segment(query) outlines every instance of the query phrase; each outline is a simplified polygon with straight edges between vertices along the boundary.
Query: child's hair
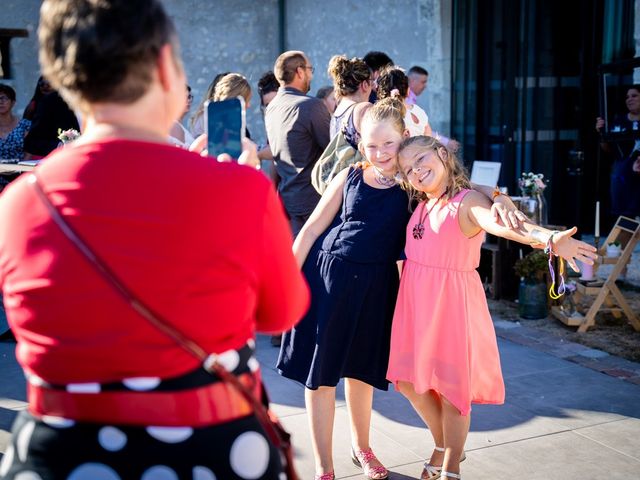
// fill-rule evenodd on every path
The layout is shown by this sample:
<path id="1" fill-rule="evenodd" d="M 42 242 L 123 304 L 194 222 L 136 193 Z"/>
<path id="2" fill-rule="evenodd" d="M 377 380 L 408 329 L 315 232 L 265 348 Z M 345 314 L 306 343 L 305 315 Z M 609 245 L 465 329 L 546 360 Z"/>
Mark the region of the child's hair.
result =
<path id="1" fill-rule="evenodd" d="M 202 100 L 198 106 L 196 110 L 192 116 L 190 122 L 190 129 L 193 130 L 196 122 L 204 113 L 204 105 L 208 100 L 213 102 L 215 91 L 216 86 L 220 80 L 232 72 L 224 72 L 216 75 L 208 87 Z"/>
<path id="2" fill-rule="evenodd" d="M 425 136 L 416 136 L 405 139 L 400 147 L 399 154 L 408 147 L 412 146 L 421 147 L 425 150 L 432 150 L 440 160 L 445 168 L 446 173 L 448 177 L 447 184 L 446 198 L 450 200 L 452 198 L 463 189 L 469 189 L 471 186 L 466 168 L 459 160 L 455 154 L 450 151 L 441 143 L 433 137 Z M 426 199 L 426 194 L 415 189 L 411 185 L 403 170 L 400 168 L 398 155 L 396 162 L 398 162 L 398 169 L 402 187 L 409 191 L 413 199 L 421 201 Z"/>
<path id="3" fill-rule="evenodd" d="M 251 86 L 243 75 L 236 73 L 229 73 L 219 80 L 215 87 L 213 101 L 219 101 L 226 100 L 240 96 L 244 98 L 245 102 L 248 102 L 251 94 Z"/>
<path id="4" fill-rule="evenodd" d="M 384 121 L 389 121 L 400 134 L 403 134 L 405 130 L 404 118 L 406 109 L 402 100 L 398 98 L 385 98 L 376 102 L 373 106 L 368 109 L 363 118 L 362 123 L 363 126 L 369 123 L 376 123 Z"/>
<path id="5" fill-rule="evenodd" d="M 361 58 L 355 58 L 349 59 L 343 55 L 335 55 L 330 59 L 328 67 L 328 74 L 333 80 L 334 87 L 338 97 L 343 97 L 355 93 L 363 82 L 370 80 L 371 76 L 370 70 L 366 63 Z"/>
<path id="6" fill-rule="evenodd" d="M 394 96 L 396 89 L 402 99 L 406 98 L 408 95 L 409 84 L 407 76 L 401 68 L 395 66 L 391 66 L 383 70 L 377 80 L 377 94 L 379 99 L 383 99 L 389 97 Z"/>

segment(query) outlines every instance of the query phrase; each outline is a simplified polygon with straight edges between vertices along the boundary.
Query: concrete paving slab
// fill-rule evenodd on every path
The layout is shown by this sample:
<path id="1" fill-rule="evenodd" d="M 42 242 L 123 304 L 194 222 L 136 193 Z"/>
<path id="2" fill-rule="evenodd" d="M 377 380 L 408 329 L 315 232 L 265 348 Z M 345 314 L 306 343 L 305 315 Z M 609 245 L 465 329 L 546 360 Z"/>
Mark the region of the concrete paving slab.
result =
<path id="1" fill-rule="evenodd" d="M 466 446 L 467 451 L 478 449 L 545 435 L 567 431 L 567 427 L 551 417 L 539 416 L 519 406 L 508 403 L 504 405 L 474 405 L 470 432 Z M 380 430 L 397 441 L 402 446 L 421 458 L 426 458 L 431 452 L 434 446 L 431 435 L 408 402 L 398 393 L 396 399 L 389 394 L 379 395 L 374 395 L 374 411 L 372 428 Z"/>
<path id="2" fill-rule="evenodd" d="M 609 353 L 596 349 L 587 349 L 580 352 L 579 351 L 579 355 L 589 358 L 600 359 L 600 358 L 604 358 L 609 356 Z"/>
<path id="3" fill-rule="evenodd" d="M 467 459 L 462 465 L 463 479 L 481 479 L 504 480 L 510 479 L 545 480 L 553 479 L 572 480 L 594 480 L 602 478 L 609 480 L 626 480 L 638 478 L 640 470 L 640 462 L 626 455 L 605 447 L 601 444 L 573 432 L 565 432 L 547 436 L 534 438 L 470 452 Z"/>
<path id="4" fill-rule="evenodd" d="M 336 408 L 333 439 L 334 465 L 335 471 L 338 478 L 345 478 L 356 475 L 361 476 L 362 470 L 353 464 L 350 458 L 351 441 L 348 415 L 346 407 Z M 312 445 L 307 423 L 308 419 L 306 414 L 283 418 L 283 423 L 294 436 L 296 454 L 295 457 L 296 467 L 303 478 L 313 477 L 314 465 Z M 382 429 L 374 426 L 378 423 L 374 420 L 370 439 L 372 448 L 383 463 L 389 468 L 419 461 L 421 457 L 404 448 L 390 435 Z"/>
<path id="5" fill-rule="evenodd" d="M 623 480 L 636 479 L 640 470 L 640 464 L 634 459 L 603 447 L 595 442 L 585 441 L 573 432 L 567 432 L 560 434 L 501 445 L 495 447 L 467 452 L 467 460 L 461 464 L 461 471 L 464 479 L 484 479 L 501 480 L 516 479 L 539 480 L 559 479 L 566 480 L 594 480 L 604 478 L 608 480 Z M 391 471 L 390 479 L 418 478 L 421 471 L 421 462 L 396 467 Z"/>
<path id="6" fill-rule="evenodd" d="M 586 437 L 606 447 L 640 461 L 640 419 L 634 418 L 627 418 L 627 419 L 580 429 L 575 431 L 576 434 Z M 640 477 L 640 470 L 637 476 Z"/>
<path id="7" fill-rule="evenodd" d="M 507 401 L 538 415 L 554 418 L 567 428 L 572 429 L 618 420 L 627 417 L 640 418 L 640 402 L 631 400 L 640 398 L 640 387 L 636 385 L 567 362 L 568 367 L 551 372 L 537 373 L 512 379 L 506 379 Z"/>
<path id="8" fill-rule="evenodd" d="M 503 339 L 499 339 L 498 343 L 501 359 L 501 365 L 503 376 L 505 380 L 535 373 L 541 373 L 562 368 L 566 368 L 571 365 L 561 359 Z"/>

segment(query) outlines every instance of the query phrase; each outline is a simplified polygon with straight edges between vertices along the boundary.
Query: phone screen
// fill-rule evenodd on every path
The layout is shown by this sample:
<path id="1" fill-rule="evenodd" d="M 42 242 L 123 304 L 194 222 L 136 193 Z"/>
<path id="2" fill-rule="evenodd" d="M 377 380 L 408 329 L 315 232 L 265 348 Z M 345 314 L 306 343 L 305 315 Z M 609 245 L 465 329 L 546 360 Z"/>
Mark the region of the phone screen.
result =
<path id="1" fill-rule="evenodd" d="M 212 156 L 217 156 L 223 153 L 229 154 L 236 161 L 242 152 L 242 140 L 245 134 L 245 125 L 244 102 L 242 96 L 230 99 L 216 102 L 207 102 L 206 107 L 206 129 L 208 136 L 208 153 Z"/>

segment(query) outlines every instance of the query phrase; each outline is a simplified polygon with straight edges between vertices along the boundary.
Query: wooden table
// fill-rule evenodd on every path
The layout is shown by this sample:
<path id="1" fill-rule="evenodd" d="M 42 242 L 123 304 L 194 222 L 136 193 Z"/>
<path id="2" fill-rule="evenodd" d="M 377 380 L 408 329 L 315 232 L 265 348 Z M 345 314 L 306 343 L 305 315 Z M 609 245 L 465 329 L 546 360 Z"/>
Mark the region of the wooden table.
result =
<path id="1" fill-rule="evenodd" d="M 21 173 L 31 171 L 36 167 L 31 165 L 14 164 L 10 164 L 0 163 L 0 175 L 8 174 Z"/>

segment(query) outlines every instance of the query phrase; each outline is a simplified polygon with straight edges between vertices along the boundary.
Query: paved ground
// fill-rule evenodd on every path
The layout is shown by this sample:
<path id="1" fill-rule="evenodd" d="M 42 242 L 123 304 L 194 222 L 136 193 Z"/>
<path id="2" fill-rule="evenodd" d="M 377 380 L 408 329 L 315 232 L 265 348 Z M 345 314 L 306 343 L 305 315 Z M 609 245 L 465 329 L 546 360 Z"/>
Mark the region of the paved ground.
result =
<path id="1" fill-rule="evenodd" d="M 503 406 L 475 406 L 463 472 L 465 479 L 542 479 L 585 480 L 605 478 L 609 480 L 635 479 L 640 477 L 640 386 L 600 372 L 580 363 L 581 357 L 587 362 L 605 358 L 613 362 L 616 358 L 576 344 L 548 345 L 546 339 L 538 340 L 524 327 L 495 318 L 507 391 L 507 403 Z M 428 433 L 404 398 L 393 391 L 375 393 L 371 443 L 378 455 L 392 472 L 391 479 L 418 478 L 421 468 L 421 462 L 433 446 Z M 269 345 L 267 337 L 258 339 L 258 354 L 276 411 L 294 436 L 297 467 L 303 478 L 313 478 L 313 461 L 302 387 L 277 375 L 273 367 L 277 350 Z M 0 343 L 0 453 L 6 448 L 9 426 L 17 411 L 24 407 L 24 380 L 13 356 L 15 343 Z M 347 414 L 341 391 L 337 402 L 334 449 L 337 478 L 364 478 L 349 459 L 349 438 Z M 631 377 L 640 376 L 640 365 L 628 361 Z"/>

